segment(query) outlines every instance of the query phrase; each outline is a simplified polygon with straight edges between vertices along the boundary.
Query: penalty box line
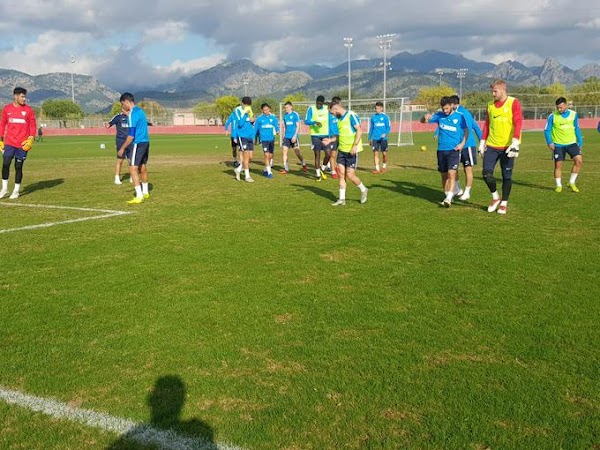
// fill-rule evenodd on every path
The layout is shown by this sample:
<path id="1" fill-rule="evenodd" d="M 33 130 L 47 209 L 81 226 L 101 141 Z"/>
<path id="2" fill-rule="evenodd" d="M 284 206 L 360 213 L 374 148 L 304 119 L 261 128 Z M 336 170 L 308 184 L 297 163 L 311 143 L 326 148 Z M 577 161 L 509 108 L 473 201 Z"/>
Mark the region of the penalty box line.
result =
<path id="1" fill-rule="evenodd" d="M 58 419 L 81 423 L 92 428 L 97 428 L 108 432 L 117 433 L 122 438 L 133 441 L 143 445 L 150 445 L 169 450 L 245 450 L 239 447 L 223 443 L 215 443 L 199 437 L 194 438 L 183 436 L 170 429 L 163 430 L 155 428 L 148 424 L 139 423 L 126 419 L 88 409 L 77 408 L 53 399 L 38 397 L 7 389 L 0 386 L 0 399 L 10 405 L 14 405 Z"/>
<path id="2" fill-rule="evenodd" d="M 42 228 L 46 228 L 58 225 L 81 222 L 92 220 L 96 220 L 132 214 L 131 212 L 102 209 L 76 207 L 49 205 L 15 203 L 0 202 L 0 206 L 37 208 L 42 209 L 51 209 L 68 210 L 86 212 L 103 213 L 99 215 L 85 217 L 54 222 L 48 222 L 40 224 L 20 227 L 7 229 L 0 229 L 0 234 L 25 230 L 30 230 Z"/>

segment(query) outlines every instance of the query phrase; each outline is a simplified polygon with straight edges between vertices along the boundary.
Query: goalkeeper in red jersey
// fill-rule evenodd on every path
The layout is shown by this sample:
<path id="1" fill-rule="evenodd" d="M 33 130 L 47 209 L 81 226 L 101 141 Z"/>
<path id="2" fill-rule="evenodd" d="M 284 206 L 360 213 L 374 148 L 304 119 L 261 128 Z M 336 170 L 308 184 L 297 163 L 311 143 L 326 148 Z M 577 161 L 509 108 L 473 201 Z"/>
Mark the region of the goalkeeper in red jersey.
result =
<path id="1" fill-rule="evenodd" d="M 17 199 L 19 195 L 23 174 L 22 169 L 28 153 L 31 149 L 34 141 L 34 137 L 37 129 L 34 110 L 26 104 L 26 98 L 27 90 L 20 87 L 16 87 L 13 92 L 14 99 L 13 103 L 6 105 L 2 111 L 0 122 L 0 149 L 2 153 L 2 186 L 0 192 L 0 199 L 7 195 L 10 170 L 10 166 L 14 158 L 15 162 L 15 184 L 10 199 Z"/>

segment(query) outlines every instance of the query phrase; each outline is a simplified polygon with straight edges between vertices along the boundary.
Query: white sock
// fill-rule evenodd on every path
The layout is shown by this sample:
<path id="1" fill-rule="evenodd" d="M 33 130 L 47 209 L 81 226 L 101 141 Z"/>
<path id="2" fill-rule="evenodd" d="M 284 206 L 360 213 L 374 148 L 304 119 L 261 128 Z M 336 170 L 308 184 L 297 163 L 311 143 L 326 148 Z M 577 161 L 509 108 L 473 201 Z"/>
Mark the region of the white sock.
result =
<path id="1" fill-rule="evenodd" d="M 321 165 L 321 170 L 324 171 L 326 170 L 327 166 L 323 165 Z"/>
<path id="2" fill-rule="evenodd" d="M 9 181 L 8 179 L 6 180 L 2 179 L 2 190 L 8 190 L 8 181 Z"/>
<path id="3" fill-rule="evenodd" d="M 331 169 L 331 164 L 329 161 L 326 167 L 330 169 Z"/>
<path id="4" fill-rule="evenodd" d="M 287 161 L 286 163 L 285 161 L 284 166 L 285 171 L 289 171 L 289 167 Z"/>
<path id="5" fill-rule="evenodd" d="M 321 176 L 321 172 L 320 169 L 316 169 L 316 176 L 319 177 Z"/>
<path id="6" fill-rule="evenodd" d="M 367 189 L 363 183 L 361 182 L 359 186 L 358 184 L 358 187 L 362 194 L 363 193 L 367 190 Z"/>
<path id="7" fill-rule="evenodd" d="M 136 185 L 135 188 L 136 197 L 141 198 L 143 198 L 142 188 L 141 185 Z"/>
<path id="8" fill-rule="evenodd" d="M 20 190 L 21 184 L 19 184 L 15 183 L 13 192 L 18 192 L 16 193 L 20 192 Z"/>
<path id="9" fill-rule="evenodd" d="M 272 158 L 270 161 L 270 167 L 273 167 L 274 162 Z"/>
<path id="10" fill-rule="evenodd" d="M 496 191 L 492 193 L 492 199 L 495 201 L 500 199 L 500 197 L 498 193 L 498 191 Z"/>
<path id="11" fill-rule="evenodd" d="M 501 201 L 500 206 L 507 206 L 507 201 Z"/>
<path id="12" fill-rule="evenodd" d="M 347 189 L 341 189 L 340 187 L 339 192 L 339 200 L 345 200 L 346 190 Z"/>
<path id="13" fill-rule="evenodd" d="M 451 201 L 453 197 L 454 193 L 451 191 L 446 191 L 445 194 L 445 198 L 447 201 Z"/>
<path id="14" fill-rule="evenodd" d="M 120 175 L 115 175 L 115 181 L 120 181 Z"/>
<path id="15" fill-rule="evenodd" d="M 384 168 L 382 169 L 386 169 L 387 165 L 387 163 L 383 163 L 382 167 Z"/>
<path id="16" fill-rule="evenodd" d="M 380 170 L 380 168 L 379 164 L 375 164 L 375 170 L 378 171 Z"/>
<path id="17" fill-rule="evenodd" d="M 464 190 L 464 195 L 470 195 L 471 189 L 471 187 L 470 186 L 466 186 Z"/>
<path id="18" fill-rule="evenodd" d="M 578 173 L 571 173 L 570 180 L 570 184 L 575 184 L 575 182 L 578 176 Z"/>
<path id="19" fill-rule="evenodd" d="M 243 169 L 242 164 L 240 164 L 233 170 L 239 174 L 241 174 L 241 172 Z"/>
<path id="20" fill-rule="evenodd" d="M 247 179 L 251 178 L 250 177 L 250 173 L 249 169 L 244 169 L 245 177 Z"/>
<path id="21" fill-rule="evenodd" d="M 149 187 L 148 183 L 141 182 L 142 190 L 143 194 L 148 194 L 149 192 Z"/>
<path id="22" fill-rule="evenodd" d="M 562 182 L 561 178 L 555 178 L 557 188 L 558 187 L 562 187 Z"/>
<path id="23" fill-rule="evenodd" d="M 266 172 L 269 174 L 273 173 L 271 171 L 271 167 L 272 166 L 268 165 L 266 167 Z"/>
<path id="24" fill-rule="evenodd" d="M 306 165 L 305 161 L 303 160 L 301 160 L 301 165 L 305 167 Z"/>

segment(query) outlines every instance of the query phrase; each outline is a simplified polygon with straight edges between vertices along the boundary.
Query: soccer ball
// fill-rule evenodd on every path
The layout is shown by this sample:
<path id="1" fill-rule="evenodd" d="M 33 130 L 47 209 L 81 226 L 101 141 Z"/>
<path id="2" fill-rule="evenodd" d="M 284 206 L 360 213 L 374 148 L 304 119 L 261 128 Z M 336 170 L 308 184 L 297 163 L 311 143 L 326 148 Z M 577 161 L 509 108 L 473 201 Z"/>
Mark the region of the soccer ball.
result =
<path id="1" fill-rule="evenodd" d="M 423 152 L 427 150 L 427 147 L 424 145 L 423 144 L 420 148 L 421 151 Z"/>

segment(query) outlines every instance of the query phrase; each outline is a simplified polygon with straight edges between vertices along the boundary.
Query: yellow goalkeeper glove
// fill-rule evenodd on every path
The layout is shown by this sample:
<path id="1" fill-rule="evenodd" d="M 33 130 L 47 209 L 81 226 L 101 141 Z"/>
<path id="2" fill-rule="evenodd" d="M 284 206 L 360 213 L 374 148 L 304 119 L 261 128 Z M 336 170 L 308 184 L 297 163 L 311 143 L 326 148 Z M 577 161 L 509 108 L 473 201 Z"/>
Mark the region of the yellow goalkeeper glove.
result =
<path id="1" fill-rule="evenodd" d="M 2 152 L 3 154 L 4 150 L 4 141 L 0 140 L 0 152 Z"/>
<path id="2" fill-rule="evenodd" d="M 29 136 L 28 138 L 21 143 L 21 147 L 24 151 L 28 152 L 32 148 L 34 140 L 34 138 L 33 136 Z"/>

